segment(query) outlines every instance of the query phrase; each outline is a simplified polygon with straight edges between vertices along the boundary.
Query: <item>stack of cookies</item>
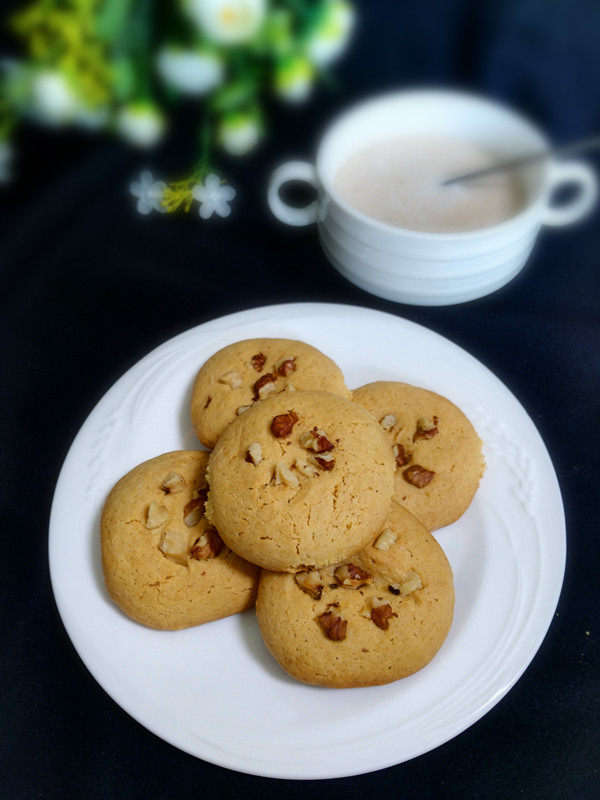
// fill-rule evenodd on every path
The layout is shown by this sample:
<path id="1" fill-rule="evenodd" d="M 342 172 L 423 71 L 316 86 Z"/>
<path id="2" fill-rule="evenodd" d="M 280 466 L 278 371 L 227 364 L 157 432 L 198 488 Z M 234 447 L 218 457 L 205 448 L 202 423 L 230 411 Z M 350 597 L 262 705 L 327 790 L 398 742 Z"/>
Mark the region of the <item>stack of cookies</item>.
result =
<path id="1" fill-rule="evenodd" d="M 332 687 L 354 687 L 387 683 L 412 674 L 427 664 L 441 647 L 452 623 L 454 597 L 452 573 L 444 552 L 430 532 L 457 520 L 471 503 L 483 471 L 481 443 L 471 423 L 457 407 L 440 395 L 399 382 L 376 382 L 350 392 L 336 363 L 302 341 L 254 338 L 221 349 L 202 366 L 195 381 L 191 405 L 192 422 L 200 442 L 212 451 L 180 451 L 163 454 L 134 468 L 115 485 L 105 504 L 101 525 L 103 568 L 109 594 L 127 615 L 149 627 L 170 630 L 199 625 L 255 606 L 259 626 L 267 648 L 288 673 L 304 682 Z"/>

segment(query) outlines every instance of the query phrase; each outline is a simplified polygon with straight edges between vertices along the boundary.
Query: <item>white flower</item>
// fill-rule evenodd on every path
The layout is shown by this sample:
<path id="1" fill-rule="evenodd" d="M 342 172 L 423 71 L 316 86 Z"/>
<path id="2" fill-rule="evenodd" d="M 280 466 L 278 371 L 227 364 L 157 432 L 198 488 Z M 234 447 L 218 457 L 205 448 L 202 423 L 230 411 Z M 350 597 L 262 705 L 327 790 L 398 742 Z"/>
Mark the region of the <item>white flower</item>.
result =
<path id="1" fill-rule="evenodd" d="M 8 183 L 11 178 L 11 165 L 13 154 L 11 146 L 5 141 L 0 141 L 0 183 Z"/>
<path id="2" fill-rule="evenodd" d="M 58 72 L 46 70 L 38 73 L 34 76 L 31 85 L 31 97 L 34 115 L 38 120 L 51 125 L 59 125 L 73 121 L 79 112 L 81 105 L 64 76 Z"/>
<path id="3" fill-rule="evenodd" d="M 231 212 L 229 202 L 235 197 L 236 192 L 232 187 L 223 185 L 218 175 L 212 173 L 206 177 L 204 184 L 200 183 L 193 187 L 192 194 L 194 198 L 200 203 L 199 213 L 202 219 L 207 219 L 214 213 L 222 217 L 227 217 Z"/>
<path id="4" fill-rule="evenodd" d="M 159 141 L 163 134 L 165 125 L 163 116 L 157 108 L 149 103 L 140 103 L 127 105 L 119 112 L 116 122 L 117 131 L 127 141 L 135 146 L 146 148 L 153 146 Z"/>
<path id="5" fill-rule="evenodd" d="M 143 215 L 147 215 L 153 210 L 161 212 L 166 212 L 161 203 L 166 184 L 162 181 L 154 181 L 151 171 L 145 170 L 140 173 L 138 181 L 130 183 L 130 193 L 138 199 L 137 206 L 137 211 Z"/>
<path id="6" fill-rule="evenodd" d="M 255 147 L 260 138 L 261 132 L 259 124 L 254 115 L 239 112 L 235 112 L 225 116 L 221 121 L 219 127 L 218 138 L 222 147 L 232 155 L 240 156 L 245 154 Z"/>
<path id="7" fill-rule="evenodd" d="M 303 56 L 294 56 L 283 60 L 277 64 L 274 83 L 275 92 L 281 97 L 291 102 L 301 102 L 307 98 L 311 90 L 314 77 L 314 69 L 310 61 Z"/>
<path id="8" fill-rule="evenodd" d="M 314 63 L 320 66 L 324 66 L 335 60 L 345 48 L 353 28 L 355 20 L 355 15 L 351 6 L 344 0 L 331 0 L 320 23 L 312 33 L 307 43 L 307 54 Z"/>
<path id="9" fill-rule="evenodd" d="M 205 35 L 216 42 L 224 44 L 238 44 L 249 40 L 257 33 L 263 22 L 265 14 L 265 0 L 184 0 L 184 6 L 188 15 Z"/>
<path id="10" fill-rule="evenodd" d="M 160 76 L 164 82 L 185 94 L 193 96 L 199 96 L 207 93 L 222 83 L 224 71 L 222 60 L 216 55 L 208 51 L 178 50 L 172 47 L 165 47 L 159 54 L 157 60 L 157 68 Z"/>

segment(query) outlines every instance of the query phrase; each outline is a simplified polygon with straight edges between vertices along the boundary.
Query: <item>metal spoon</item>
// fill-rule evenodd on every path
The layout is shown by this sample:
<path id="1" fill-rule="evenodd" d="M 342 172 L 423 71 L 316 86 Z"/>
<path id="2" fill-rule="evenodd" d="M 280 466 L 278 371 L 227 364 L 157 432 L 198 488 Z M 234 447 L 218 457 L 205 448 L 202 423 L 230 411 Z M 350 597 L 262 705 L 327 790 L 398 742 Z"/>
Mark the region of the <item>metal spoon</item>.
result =
<path id="1" fill-rule="evenodd" d="M 492 166 L 456 176 L 443 181 L 441 185 L 446 186 L 453 184 L 472 180 L 502 171 L 518 168 L 523 166 L 541 161 L 547 158 L 559 155 L 565 155 L 588 150 L 600 147 L 600 136 L 578 140 L 570 144 L 510 159 Z"/>

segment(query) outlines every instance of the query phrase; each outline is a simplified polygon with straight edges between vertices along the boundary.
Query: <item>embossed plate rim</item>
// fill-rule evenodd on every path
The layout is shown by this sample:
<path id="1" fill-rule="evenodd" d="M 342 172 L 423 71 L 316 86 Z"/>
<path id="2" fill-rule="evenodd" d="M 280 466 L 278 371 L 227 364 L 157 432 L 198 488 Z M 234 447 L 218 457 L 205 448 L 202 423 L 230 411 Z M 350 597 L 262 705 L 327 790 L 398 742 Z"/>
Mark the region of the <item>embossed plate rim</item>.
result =
<path id="1" fill-rule="evenodd" d="M 455 344 L 422 326 L 392 315 L 359 307 L 312 303 L 271 306 L 241 312 L 200 325 L 164 343 L 134 365 L 104 396 L 81 428 L 67 456 L 57 486 L 51 514 L 49 544 L 52 585 L 60 613 L 68 633 L 86 666 L 111 697 L 139 722 L 165 740 L 194 755 L 226 767 L 265 776 L 287 778 L 332 778 L 362 773 L 399 763 L 436 747 L 464 730 L 494 706 L 518 679 L 535 654 L 552 619 L 562 584 L 566 547 L 562 501 L 550 458 L 529 416 L 505 386 L 487 368 Z M 339 324 L 352 341 L 344 346 L 351 354 L 353 366 L 363 357 L 366 363 L 377 349 L 376 334 L 420 345 L 435 360 L 450 359 L 480 381 L 481 397 L 487 397 L 490 408 L 468 408 L 476 426 L 487 427 L 489 471 L 512 483 L 506 490 L 507 497 L 492 498 L 491 511 L 497 513 L 494 503 L 523 522 L 529 532 L 509 543 L 536 567 L 530 575 L 517 564 L 515 601 L 510 613 L 515 626 L 505 634 L 504 647 L 492 648 L 478 660 L 478 671 L 456 683 L 456 698 L 448 697 L 434 710 L 417 695 L 421 677 L 428 670 L 429 679 L 448 662 L 444 648 L 428 668 L 409 679 L 387 687 L 357 690 L 306 690 L 334 694 L 343 705 L 348 697 L 390 701 L 395 712 L 401 690 L 415 693 L 412 698 L 422 705 L 411 728 L 407 721 L 392 717 L 391 723 L 363 710 L 338 727 L 340 736 L 320 750 L 324 732 L 293 730 L 283 727 L 287 759 L 273 753 L 258 736 L 224 738 L 174 718 L 165 698 L 144 695 L 144 687 L 123 684 L 111 663 L 111 653 L 103 652 L 91 629 L 94 610 L 76 602 L 79 587 L 95 598 L 94 587 L 84 583 L 88 579 L 64 559 L 71 554 L 64 540 L 73 516 L 96 515 L 84 507 L 100 503 L 115 476 L 105 470 L 108 451 L 121 423 L 128 431 L 143 422 L 147 400 L 151 403 L 157 367 L 177 371 L 194 343 L 233 341 L 242 337 L 249 326 L 259 325 L 266 335 L 285 335 L 286 324 L 307 328 L 302 337 L 338 358 L 321 338 Z M 539 530 L 540 509 L 532 493 L 531 464 L 537 469 L 554 514 Z M 192 631 L 209 643 L 229 634 L 228 624 L 244 626 L 244 618 L 232 618 Z M 499 409 L 509 416 L 525 444 L 518 442 L 510 457 L 505 454 L 507 426 L 494 426 Z M 85 495 L 84 468 L 93 469 L 87 497 L 73 504 L 74 474 Z M 132 635 L 131 622 L 124 617 L 114 623 L 121 634 Z M 362 722 L 373 731 L 366 739 L 355 734 Z M 447 544 L 452 533 L 443 530 L 438 537 Z M 421 376 L 420 369 L 411 365 L 414 380 Z M 482 489 L 482 511 L 490 500 Z M 376 373 L 359 376 L 369 381 L 380 375 Z M 149 636 L 170 636 L 142 629 Z M 273 679 L 265 674 L 265 692 Z M 141 397 L 139 386 L 144 385 L 148 397 Z M 361 329 L 369 331 L 369 338 L 360 333 Z M 172 447 L 185 446 L 178 440 Z"/>

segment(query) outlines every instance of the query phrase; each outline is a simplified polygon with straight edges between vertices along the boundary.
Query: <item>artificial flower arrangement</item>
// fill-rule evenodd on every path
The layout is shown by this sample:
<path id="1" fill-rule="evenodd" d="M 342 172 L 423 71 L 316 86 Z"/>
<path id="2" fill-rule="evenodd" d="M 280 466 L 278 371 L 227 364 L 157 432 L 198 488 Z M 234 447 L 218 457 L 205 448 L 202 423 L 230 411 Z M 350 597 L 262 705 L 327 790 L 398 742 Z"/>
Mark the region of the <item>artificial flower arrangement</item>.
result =
<path id="1" fill-rule="evenodd" d="M 0 181 L 10 175 L 11 139 L 19 122 L 31 120 L 53 126 L 70 125 L 113 132 L 131 145 L 149 149 L 166 135 L 171 107 L 183 100 L 198 104 L 198 159 L 186 176 L 178 181 L 156 181 L 147 170 L 130 187 L 140 213 L 189 211 L 196 201 L 200 217 L 227 216 L 236 190 L 224 184 L 214 171 L 214 155 L 219 149 L 240 157 L 254 148 L 265 132 L 264 103 L 269 93 L 294 104 L 306 100 L 314 83 L 345 48 L 353 25 L 354 11 L 346 0 L 173 0 L 165 4 L 148 0 L 38 0 L 12 17 L 10 24 L 27 51 L 25 60 L 4 62 L 0 85 Z"/>

